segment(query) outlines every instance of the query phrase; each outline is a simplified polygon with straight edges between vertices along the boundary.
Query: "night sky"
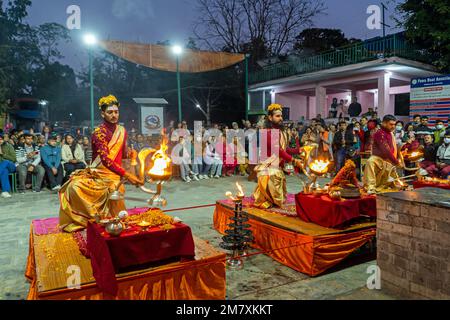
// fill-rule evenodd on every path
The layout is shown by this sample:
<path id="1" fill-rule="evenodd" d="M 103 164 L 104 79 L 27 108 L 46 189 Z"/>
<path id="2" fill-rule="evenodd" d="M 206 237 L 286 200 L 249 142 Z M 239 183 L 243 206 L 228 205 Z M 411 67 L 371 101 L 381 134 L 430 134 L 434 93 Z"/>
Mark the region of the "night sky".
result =
<path id="1" fill-rule="evenodd" d="M 192 25 L 196 17 L 196 0 L 191 0 L 55 0 L 34 0 L 29 12 L 28 22 L 34 26 L 46 22 L 56 22 L 65 25 L 67 17 L 66 8 L 72 4 L 80 5 L 82 17 L 82 31 L 72 32 L 73 43 L 63 48 L 63 54 L 67 57 L 64 62 L 77 69 L 82 65 L 86 65 L 87 57 L 80 40 L 80 33 L 87 31 L 92 31 L 102 38 L 108 38 L 116 40 L 135 41 L 150 43 L 166 40 L 184 43 L 191 34 Z M 366 10 L 369 5 L 380 3 L 373 0 L 324 0 L 327 7 L 326 15 L 319 16 L 315 21 L 315 27 L 332 28 L 338 28 L 343 30 L 347 37 L 354 37 L 365 39 L 381 35 L 381 30 L 369 30 L 366 26 L 367 15 Z M 388 16 L 394 14 L 394 7 L 391 3 Z M 395 26 L 394 22 L 389 19 L 388 24 Z M 395 32 L 399 30 L 389 30 L 388 33 Z"/>

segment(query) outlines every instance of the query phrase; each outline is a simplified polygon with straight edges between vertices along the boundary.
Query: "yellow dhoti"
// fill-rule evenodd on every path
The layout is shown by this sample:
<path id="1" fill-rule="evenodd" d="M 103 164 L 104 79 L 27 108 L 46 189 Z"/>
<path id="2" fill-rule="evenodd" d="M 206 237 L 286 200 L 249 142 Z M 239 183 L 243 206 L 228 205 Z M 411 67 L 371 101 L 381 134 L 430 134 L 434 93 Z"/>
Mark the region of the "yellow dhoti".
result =
<path id="1" fill-rule="evenodd" d="M 59 194 L 61 207 L 59 215 L 60 225 L 65 232 L 74 232 L 86 228 L 89 220 L 94 219 L 96 214 L 116 216 L 120 211 L 125 210 L 125 204 L 123 200 L 115 201 L 109 200 L 109 196 L 117 187 L 120 182 L 120 176 L 101 166 L 94 169 L 90 168 L 76 172 L 72 175 L 70 179 L 62 188 Z M 119 189 L 124 194 L 124 186 L 122 185 Z"/>
<path id="2" fill-rule="evenodd" d="M 394 184 L 391 178 L 398 179 L 398 175 L 395 166 L 388 162 L 377 156 L 372 155 L 368 160 L 365 166 L 364 173 L 363 182 L 365 187 L 369 190 L 374 190 L 378 192 L 382 192 L 394 187 Z"/>
<path id="3" fill-rule="evenodd" d="M 281 207 L 285 203 L 287 191 L 286 184 L 286 180 L 284 172 L 280 169 L 276 168 L 267 168 L 258 172 L 258 184 L 253 194 L 255 199 L 254 205 L 257 207 L 266 209 L 275 206 Z"/>
<path id="4" fill-rule="evenodd" d="M 79 170 L 72 174 L 69 181 L 64 185 L 59 192 L 60 202 L 60 213 L 59 215 L 60 225 L 65 232 L 74 232 L 86 228 L 89 220 L 94 219 L 96 214 L 103 216 L 116 216 L 120 211 L 125 210 L 125 204 L 123 200 L 110 200 L 109 197 L 120 183 L 121 177 L 104 166 L 98 156 L 93 162 L 90 168 Z M 108 144 L 109 154 L 110 159 L 114 160 L 119 152 L 123 147 L 125 131 L 123 127 L 118 126 L 114 133 L 112 138 Z M 124 195 L 125 189 L 122 184 L 119 190 Z"/>

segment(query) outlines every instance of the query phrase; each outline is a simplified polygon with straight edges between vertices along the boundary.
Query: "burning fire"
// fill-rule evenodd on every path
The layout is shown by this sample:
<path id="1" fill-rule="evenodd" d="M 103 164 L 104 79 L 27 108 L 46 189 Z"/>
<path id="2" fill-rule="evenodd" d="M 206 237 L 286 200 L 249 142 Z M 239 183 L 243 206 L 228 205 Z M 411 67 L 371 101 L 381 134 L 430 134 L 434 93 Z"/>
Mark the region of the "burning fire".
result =
<path id="1" fill-rule="evenodd" d="M 238 190 L 239 191 L 238 196 L 242 196 L 242 198 L 245 194 L 243 190 L 241 185 L 237 182 L 236 181 L 236 185 Z"/>
<path id="2" fill-rule="evenodd" d="M 308 166 L 310 167 L 310 168 L 313 173 L 320 174 L 324 174 L 328 172 L 328 167 L 330 163 L 327 159 L 327 161 L 321 160 L 316 160 Z"/>
<path id="3" fill-rule="evenodd" d="M 163 135 L 163 141 L 162 141 L 160 149 L 156 151 L 155 149 L 149 148 L 144 149 L 139 152 L 138 157 L 140 164 L 140 177 L 143 178 L 145 177 L 145 170 L 146 160 L 149 155 L 153 153 L 151 160 L 154 165 L 149 169 L 147 173 L 150 177 L 155 178 L 167 178 L 171 176 L 170 168 L 171 158 L 166 154 L 168 147 L 166 141 Z"/>
<path id="4" fill-rule="evenodd" d="M 166 153 L 168 147 L 165 142 L 163 139 L 163 141 L 160 148 L 152 157 L 153 167 L 147 172 L 151 176 L 163 177 L 168 174 L 167 173 L 167 168 L 168 170 L 171 162 L 171 160 Z"/>
<path id="5" fill-rule="evenodd" d="M 238 198 L 242 198 L 246 195 L 245 194 L 241 185 L 237 182 L 236 181 L 236 186 L 238 190 L 236 197 L 233 196 L 232 192 L 228 191 L 225 195 L 229 198 L 233 200 L 237 200 Z"/>

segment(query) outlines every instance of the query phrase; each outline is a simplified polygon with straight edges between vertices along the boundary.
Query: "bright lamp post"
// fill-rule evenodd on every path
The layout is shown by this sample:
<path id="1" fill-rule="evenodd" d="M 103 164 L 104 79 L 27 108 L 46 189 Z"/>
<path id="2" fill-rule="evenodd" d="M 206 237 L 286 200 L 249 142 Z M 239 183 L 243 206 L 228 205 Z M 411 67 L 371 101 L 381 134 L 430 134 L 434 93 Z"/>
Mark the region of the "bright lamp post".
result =
<path id="1" fill-rule="evenodd" d="M 91 34 L 86 34 L 84 37 L 84 41 L 88 48 L 89 58 L 90 90 L 90 99 L 91 127 L 91 132 L 93 132 L 94 128 L 94 93 L 93 72 L 93 62 L 92 51 L 93 47 L 97 44 L 97 39 L 95 35 Z"/>
<path id="2" fill-rule="evenodd" d="M 207 114 L 202 107 L 198 104 L 196 104 L 196 108 L 197 108 L 203 113 L 206 118 L 208 118 Z"/>
<path id="3" fill-rule="evenodd" d="M 177 83 L 178 103 L 178 109 L 179 121 L 181 124 L 182 120 L 182 114 L 181 95 L 181 83 L 179 67 L 179 56 L 183 53 L 183 49 L 180 45 L 176 45 L 172 47 L 172 52 L 175 54 L 176 58 L 176 65 L 177 79 Z"/>

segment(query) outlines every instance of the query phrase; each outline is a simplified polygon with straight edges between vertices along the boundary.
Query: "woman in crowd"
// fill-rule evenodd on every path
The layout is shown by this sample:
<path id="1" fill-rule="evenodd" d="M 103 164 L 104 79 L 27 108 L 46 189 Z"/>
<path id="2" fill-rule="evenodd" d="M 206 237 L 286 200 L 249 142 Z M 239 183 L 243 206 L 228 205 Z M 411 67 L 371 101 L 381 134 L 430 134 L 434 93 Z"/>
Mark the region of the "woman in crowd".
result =
<path id="1" fill-rule="evenodd" d="M 86 168 L 85 156 L 83 148 L 77 143 L 72 135 L 69 134 L 65 136 L 65 143 L 62 147 L 62 162 L 66 174 L 65 179 L 66 181 L 72 173 L 77 170 Z"/>
<path id="2" fill-rule="evenodd" d="M 410 123 L 406 125 L 406 129 L 403 135 L 402 142 L 404 143 L 411 139 L 413 136 L 415 139 L 415 133 L 414 124 L 412 123 Z"/>
<path id="3" fill-rule="evenodd" d="M 298 130 L 294 129 L 289 129 L 288 134 L 289 140 L 288 147 L 285 151 L 290 154 L 294 159 L 300 159 L 300 156 L 299 151 L 301 147 Z M 299 169 L 300 168 L 296 167 L 294 168 L 296 173 L 299 173 Z"/>
<path id="4" fill-rule="evenodd" d="M 208 139 L 205 150 L 205 163 L 207 164 L 204 169 L 204 174 L 208 174 L 209 171 L 209 178 L 215 178 L 217 179 L 221 177 L 222 168 L 223 164 L 221 157 L 217 151 L 218 146 L 222 145 L 221 138 L 217 138 L 213 136 Z"/>
<path id="5" fill-rule="evenodd" d="M 315 144 L 317 139 L 315 133 L 314 135 L 313 131 L 311 127 L 308 127 L 302 137 L 301 142 L 302 146 L 306 146 L 308 145 Z"/>
<path id="6" fill-rule="evenodd" d="M 322 159 L 327 160 L 325 159 L 329 159 L 329 150 L 331 146 L 330 142 L 329 141 L 329 132 L 326 127 L 319 125 L 318 128 L 319 136 L 320 140 L 319 141 L 319 145 L 318 156 Z"/>
<path id="7" fill-rule="evenodd" d="M 347 159 L 352 159 L 356 166 L 356 171 L 358 179 L 362 178 L 361 177 L 361 158 L 359 153 L 360 147 L 358 133 L 359 129 L 354 127 L 356 126 L 352 123 L 347 126 L 345 133 L 346 158 Z"/>
<path id="8" fill-rule="evenodd" d="M 179 144 L 180 150 L 178 155 L 180 160 L 179 164 L 180 168 L 180 173 L 182 180 L 186 182 L 187 183 L 191 182 L 193 180 L 189 177 L 193 173 L 191 170 L 190 163 L 190 159 L 191 159 L 189 147 L 187 142 L 185 138 L 183 137 L 179 137 Z M 194 179 L 198 181 L 198 178 Z"/>
<path id="9" fill-rule="evenodd" d="M 217 151 L 220 151 L 223 164 L 223 171 L 224 175 L 229 176 L 230 176 L 234 175 L 237 165 L 237 158 L 238 138 L 234 137 L 231 143 L 226 143 L 227 138 L 223 138 L 223 144 L 222 149 Z"/>

